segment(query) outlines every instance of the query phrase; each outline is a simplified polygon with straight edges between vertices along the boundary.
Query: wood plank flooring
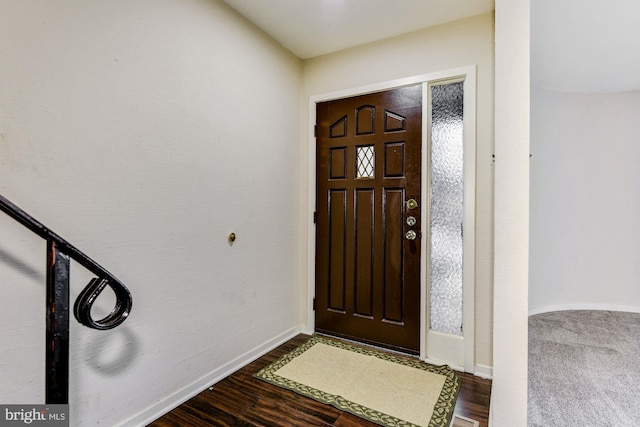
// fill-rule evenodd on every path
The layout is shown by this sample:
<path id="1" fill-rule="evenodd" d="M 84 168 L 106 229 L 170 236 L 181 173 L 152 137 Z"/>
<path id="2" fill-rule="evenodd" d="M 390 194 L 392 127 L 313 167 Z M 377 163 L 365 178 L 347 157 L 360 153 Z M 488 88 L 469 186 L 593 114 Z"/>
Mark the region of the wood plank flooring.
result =
<path id="1" fill-rule="evenodd" d="M 151 427 L 230 426 L 302 426 L 373 427 L 377 425 L 348 413 L 254 378 L 253 374 L 310 339 L 308 335 L 301 334 L 207 389 L 149 425 Z M 479 421 L 481 427 L 487 427 L 491 386 L 491 381 L 463 373 L 458 373 L 461 380 L 461 388 L 454 413 Z"/>

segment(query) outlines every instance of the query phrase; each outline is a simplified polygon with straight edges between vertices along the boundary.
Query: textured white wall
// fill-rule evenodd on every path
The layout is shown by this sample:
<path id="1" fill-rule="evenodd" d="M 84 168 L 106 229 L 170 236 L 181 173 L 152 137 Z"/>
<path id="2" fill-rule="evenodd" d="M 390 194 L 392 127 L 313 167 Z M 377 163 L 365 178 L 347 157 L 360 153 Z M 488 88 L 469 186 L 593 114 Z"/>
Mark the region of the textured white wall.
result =
<path id="1" fill-rule="evenodd" d="M 493 200 L 493 165 L 491 155 L 493 151 L 493 61 L 494 36 L 493 31 L 493 12 L 436 27 L 304 61 L 301 125 L 301 139 L 308 140 L 309 125 L 308 104 L 311 96 L 343 90 L 471 65 L 477 65 L 477 105 L 476 238 L 476 364 L 492 366 L 492 330 Z M 309 206 L 309 195 L 308 171 L 302 171 L 299 193 L 303 205 Z M 301 218 L 304 227 L 309 222 L 310 211 L 306 210 Z M 302 162 L 309 160 L 308 147 L 304 147 L 301 153 Z M 307 281 L 308 270 L 302 272 L 301 281 Z M 301 247 L 307 247 L 306 236 L 302 236 Z M 306 252 L 301 263 L 306 264 Z M 302 307 L 309 306 L 303 302 Z"/>
<path id="2" fill-rule="evenodd" d="M 529 310 L 533 313 L 559 309 L 592 308 L 640 311 L 640 221 L 640 169 L 637 162 L 640 157 L 640 92 L 600 94 L 569 94 L 534 88 L 532 92 L 531 131 L 532 158 L 531 165 L 531 241 L 529 285 Z"/>
<path id="3" fill-rule="evenodd" d="M 525 426 L 527 422 L 527 363 L 528 359 L 527 292 L 529 237 L 529 161 L 530 58 L 530 0 L 496 0 L 495 91 L 495 222 L 493 347 L 494 365 L 489 426 L 495 427 Z"/>
<path id="4" fill-rule="evenodd" d="M 173 394 L 274 339 L 295 332 L 299 326 L 298 215 L 300 62 L 217 0 L 81 0 L 39 1 L 5 0 L 0 9 L 0 192 L 83 250 L 128 285 L 134 296 L 133 314 L 122 326 L 110 332 L 92 331 L 71 321 L 71 413 L 73 425 L 116 425 L 140 413 L 156 411 Z M 44 399 L 44 244 L 0 214 L 0 286 L 3 308 L 0 312 L 0 403 L 38 403 Z M 76 296 L 91 276 L 73 264 L 72 297 Z M 232 247 L 226 241 L 231 230 L 239 236 Z M 107 295 L 101 309 L 110 309 Z"/>

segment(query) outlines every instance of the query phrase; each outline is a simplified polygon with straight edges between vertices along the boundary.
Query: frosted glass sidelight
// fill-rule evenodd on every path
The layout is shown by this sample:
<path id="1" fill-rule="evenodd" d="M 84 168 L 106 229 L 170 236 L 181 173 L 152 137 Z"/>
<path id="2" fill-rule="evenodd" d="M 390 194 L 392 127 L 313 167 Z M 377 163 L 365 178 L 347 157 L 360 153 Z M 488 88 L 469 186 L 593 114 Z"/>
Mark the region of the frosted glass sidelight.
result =
<path id="1" fill-rule="evenodd" d="M 463 212 L 463 82 L 431 86 L 432 104 L 430 186 L 430 330 L 459 335 L 462 335 L 462 287 L 463 247 L 462 234 Z"/>

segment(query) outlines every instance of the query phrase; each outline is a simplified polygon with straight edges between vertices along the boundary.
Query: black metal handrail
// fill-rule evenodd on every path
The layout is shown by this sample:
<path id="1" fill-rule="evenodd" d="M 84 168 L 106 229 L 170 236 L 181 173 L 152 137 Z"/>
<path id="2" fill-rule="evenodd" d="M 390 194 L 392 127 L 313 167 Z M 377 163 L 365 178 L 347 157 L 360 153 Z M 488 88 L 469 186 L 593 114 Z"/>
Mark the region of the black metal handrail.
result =
<path id="1" fill-rule="evenodd" d="M 47 311 L 46 404 L 68 403 L 69 313 L 69 289 L 70 257 L 97 276 L 81 291 L 74 304 L 74 315 L 78 322 L 92 329 L 105 330 L 112 329 L 124 322 L 132 309 L 132 296 L 126 286 L 105 269 L 71 244 L 0 194 L 0 210 L 33 232 L 47 241 Z M 116 300 L 113 310 L 105 318 L 94 320 L 90 312 L 94 303 L 107 286 L 113 290 Z"/>

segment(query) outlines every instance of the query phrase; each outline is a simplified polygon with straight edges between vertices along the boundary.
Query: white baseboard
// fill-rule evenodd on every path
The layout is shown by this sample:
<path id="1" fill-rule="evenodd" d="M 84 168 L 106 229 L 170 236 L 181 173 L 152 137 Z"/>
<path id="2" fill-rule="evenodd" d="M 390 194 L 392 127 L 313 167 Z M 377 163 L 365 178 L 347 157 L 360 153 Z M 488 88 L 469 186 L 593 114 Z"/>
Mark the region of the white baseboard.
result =
<path id="1" fill-rule="evenodd" d="M 489 366 L 475 364 L 474 369 L 473 375 L 480 378 L 492 380 L 493 378 L 493 368 Z M 432 364 L 438 366 L 446 363 L 427 359 L 423 359 L 424 362 Z M 449 367 L 455 371 L 462 372 L 466 372 L 462 366 L 453 366 L 449 365 Z"/>
<path id="2" fill-rule="evenodd" d="M 493 380 L 493 368 L 490 366 L 475 364 L 474 367 L 473 375 L 485 379 Z M 466 372 L 463 366 L 452 365 L 442 361 L 426 358 L 421 358 L 421 360 L 427 363 L 438 366 L 447 364 L 449 367 L 455 371 L 462 372 Z"/>
<path id="3" fill-rule="evenodd" d="M 426 358 L 435 361 L 445 361 L 452 369 L 464 371 L 465 363 L 465 344 L 464 337 L 456 335 L 429 330 L 427 333 L 427 343 L 429 343 L 426 350 Z"/>
<path id="4" fill-rule="evenodd" d="M 301 333 L 309 335 L 313 335 L 315 332 L 314 328 L 306 325 L 303 325 L 300 330 L 300 334 Z"/>
<path id="5" fill-rule="evenodd" d="M 607 304 L 562 304 L 558 305 L 552 305 L 533 308 L 528 311 L 528 316 L 550 312 L 572 310 L 589 310 L 612 311 L 630 312 L 635 313 L 640 313 L 640 307 L 634 306 L 615 305 Z"/>
<path id="6" fill-rule="evenodd" d="M 216 383 L 292 338 L 301 333 L 301 327 L 295 327 L 267 341 L 219 368 L 212 371 L 203 377 L 172 395 L 161 401 L 122 423 L 121 426 L 145 426 L 198 394 L 211 385 Z"/>
<path id="7" fill-rule="evenodd" d="M 493 368 L 490 366 L 476 364 L 474 367 L 474 375 L 485 379 L 493 379 Z"/>

